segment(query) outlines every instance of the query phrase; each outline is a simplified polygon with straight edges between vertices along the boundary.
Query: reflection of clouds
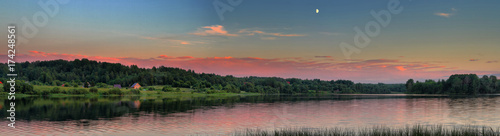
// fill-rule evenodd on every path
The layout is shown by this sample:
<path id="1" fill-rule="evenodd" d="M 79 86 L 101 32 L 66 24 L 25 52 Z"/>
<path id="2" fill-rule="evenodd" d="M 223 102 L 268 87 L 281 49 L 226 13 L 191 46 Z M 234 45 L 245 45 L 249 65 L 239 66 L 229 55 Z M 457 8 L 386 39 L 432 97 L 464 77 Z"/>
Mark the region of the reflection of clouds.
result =
<path id="1" fill-rule="evenodd" d="M 493 97 L 479 97 L 475 98 L 452 98 L 448 100 L 447 104 L 449 107 L 450 112 L 448 117 L 459 121 L 460 124 L 466 124 L 477 125 L 481 124 L 492 125 L 498 124 L 500 122 L 500 118 L 497 113 L 500 113 L 500 111 L 497 106 L 499 102 Z"/>
<path id="2" fill-rule="evenodd" d="M 272 114 L 274 115 L 270 122 L 272 123 L 270 124 L 274 124 L 274 127 L 286 126 L 290 126 L 292 123 L 290 120 L 296 117 L 289 112 L 289 107 L 288 105 L 284 105 L 280 104 L 280 108 L 273 108 L 272 110 Z"/>
<path id="3" fill-rule="evenodd" d="M 390 97 L 396 95 L 337 95 L 324 98 L 309 97 L 299 98 L 292 96 L 286 96 L 287 98 L 260 100 L 256 103 L 251 99 L 238 97 L 242 103 L 233 103 L 238 100 L 221 102 L 220 99 L 212 100 L 177 100 L 149 101 L 140 101 L 141 110 L 136 116 L 133 105 L 138 101 L 124 101 L 120 98 L 92 104 L 90 107 L 99 107 L 112 111 L 105 114 L 113 114 L 114 118 L 109 119 L 65 121 L 46 121 L 32 120 L 29 124 L 24 121 L 15 122 L 24 127 L 15 130 L 11 129 L 0 128 L 0 132 L 8 133 L 13 132 L 20 135 L 28 135 L 34 133 L 41 135 L 71 135 L 76 131 L 83 135 L 139 135 L 143 134 L 158 135 L 203 135 L 207 134 L 214 135 L 226 135 L 236 130 L 254 129 L 273 130 L 277 128 L 296 127 L 321 128 L 328 127 L 355 128 L 372 127 L 372 125 L 383 125 L 389 127 L 402 127 L 415 124 L 428 125 L 442 124 L 444 126 L 459 125 L 484 125 L 493 127 L 494 129 L 498 127 L 500 108 L 500 96 L 490 97 L 452 99 L 445 97 L 432 97 L 421 95 L 413 97 Z M 79 105 L 87 107 L 84 101 L 71 101 L 66 108 Z M 59 110 L 52 110 L 57 111 L 54 115 L 66 116 L 66 112 Z M 196 105 L 211 103 L 211 101 L 217 101 L 209 104 L 209 108 L 194 108 L 202 105 Z M 121 114 L 124 108 L 128 109 L 131 114 Z M 102 108 L 91 108 L 86 111 L 97 111 Z M 117 101 L 122 101 L 120 106 L 115 106 Z M 56 102 L 70 101 L 68 98 Z M 46 115 L 50 113 L 42 113 Z"/>

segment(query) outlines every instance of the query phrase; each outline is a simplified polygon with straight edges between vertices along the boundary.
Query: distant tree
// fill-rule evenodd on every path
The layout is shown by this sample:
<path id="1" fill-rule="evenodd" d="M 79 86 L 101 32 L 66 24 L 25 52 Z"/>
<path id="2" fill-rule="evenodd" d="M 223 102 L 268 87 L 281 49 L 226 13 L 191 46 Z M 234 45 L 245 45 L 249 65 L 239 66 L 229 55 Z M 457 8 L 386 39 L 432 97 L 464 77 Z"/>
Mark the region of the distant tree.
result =
<path id="1" fill-rule="evenodd" d="M 480 80 L 480 88 L 479 93 L 493 93 L 494 91 L 494 89 L 492 87 L 493 82 L 491 78 L 490 78 L 486 75 L 484 75 Z"/>
<path id="2" fill-rule="evenodd" d="M 406 83 L 406 87 L 407 91 L 412 92 L 413 90 L 412 89 L 414 82 L 414 80 L 413 79 L 409 79 Z"/>
<path id="3" fill-rule="evenodd" d="M 224 88 L 224 89 L 226 92 L 239 93 L 239 91 L 235 86 L 231 84 L 227 84 Z"/>

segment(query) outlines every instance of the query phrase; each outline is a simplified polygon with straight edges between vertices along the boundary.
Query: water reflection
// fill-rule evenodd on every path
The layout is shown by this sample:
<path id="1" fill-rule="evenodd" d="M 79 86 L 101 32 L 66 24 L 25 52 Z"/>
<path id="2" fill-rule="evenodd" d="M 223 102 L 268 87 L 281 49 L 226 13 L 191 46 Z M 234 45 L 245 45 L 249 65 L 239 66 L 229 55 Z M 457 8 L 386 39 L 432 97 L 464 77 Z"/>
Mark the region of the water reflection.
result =
<path id="1" fill-rule="evenodd" d="M 497 105 L 500 103 L 500 96 L 486 96 L 469 98 L 465 97 L 432 96 L 420 95 L 311 95 L 301 96 L 279 95 L 264 96 L 207 97 L 191 97 L 169 98 L 152 96 L 144 97 L 64 97 L 60 98 L 34 97 L 20 98 L 16 100 L 16 117 L 18 121 L 16 125 L 24 127 L 13 129 L 0 128 L 2 132 L 14 132 L 22 134 L 37 134 L 41 135 L 50 134 L 116 134 L 133 135 L 146 133 L 154 135 L 170 134 L 174 135 L 185 134 L 227 134 L 234 130 L 250 128 L 260 128 L 271 129 L 283 127 L 308 127 L 315 128 L 340 126 L 357 127 L 376 125 L 401 126 L 408 124 L 478 125 L 498 126 L 500 109 Z M 0 99 L 1 105 L 7 107 L 8 100 Z M 0 112 L 0 117 L 6 118 L 7 112 Z M 0 123 L 7 123 L 3 119 Z"/>

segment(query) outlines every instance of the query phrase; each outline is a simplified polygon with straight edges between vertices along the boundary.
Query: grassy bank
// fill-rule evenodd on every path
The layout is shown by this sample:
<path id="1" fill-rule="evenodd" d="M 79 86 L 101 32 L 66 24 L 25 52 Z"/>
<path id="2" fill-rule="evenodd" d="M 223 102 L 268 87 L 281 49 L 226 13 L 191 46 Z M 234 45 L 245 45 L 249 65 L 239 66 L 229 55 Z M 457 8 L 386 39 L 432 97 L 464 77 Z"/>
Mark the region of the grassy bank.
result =
<path id="1" fill-rule="evenodd" d="M 94 88 L 72 87 L 51 86 L 47 86 L 33 85 L 33 91 L 29 94 L 23 94 L 19 92 L 16 92 L 16 97 L 42 96 L 55 97 L 78 96 L 94 97 L 99 96 L 150 96 L 173 97 L 192 97 L 215 96 L 219 96 L 224 97 L 228 96 L 251 95 L 262 95 L 258 93 L 248 93 L 244 92 L 238 93 L 228 93 L 224 92 L 218 93 L 214 93 L 196 92 L 192 89 L 188 88 L 179 88 L 172 91 L 163 91 L 161 86 L 151 86 L 147 88 L 136 89 L 124 88 L 119 89 L 117 88 Z M 3 95 L 8 95 L 8 92 L 0 92 L 0 96 Z"/>
<path id="2" fill-rule="evenodd" d="M 425 125 L 415 125 L 413 126 L 409 126 L 402 128 L 393 128 L 381 126 L 376 126 L 369 128 L 359 128 L 355 129 L 349 128 L 326 128 L 318 129 L 296 128 L 288 128 L 280 129 L 272 131 L 267 131 L 256 129 L 250 129 L 243 131 L 239 131 L 230 135 L 239 136 L 500 136 L 500 128 L 494 129 L 490 127 L 457 126 L 455 127 L 444 127 L 441 125 L 423 126 Z"/>

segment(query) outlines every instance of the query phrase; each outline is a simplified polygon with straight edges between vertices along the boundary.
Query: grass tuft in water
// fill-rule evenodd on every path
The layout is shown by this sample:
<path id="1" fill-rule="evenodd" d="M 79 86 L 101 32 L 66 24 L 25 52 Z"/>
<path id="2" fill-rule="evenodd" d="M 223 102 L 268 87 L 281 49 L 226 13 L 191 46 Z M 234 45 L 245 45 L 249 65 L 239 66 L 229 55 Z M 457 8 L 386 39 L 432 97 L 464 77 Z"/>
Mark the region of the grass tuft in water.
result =
<path id="1" fill-rule="evenodd" d="M 278 129 L 273 131 L 269 131 L 258 129 L 247 129 L 243 131 L 238 131 L 230 134 L 236 136 L 500 136 L 500 128 L 494 129 L 490 127 L 461 126 L 449 127 L 444 127 L 441 125 L 429 125 L 431 126 L 423 125 L 415 125 L 413 126 L 408 126 L 401 128 L 392 128 L 384 126 L 377 126 L 365 128 L 356 128 L 358 129 L 336 127 L 332 128 L 322 128 L 318 129 L 304 128 L 288 128 Z"/>

